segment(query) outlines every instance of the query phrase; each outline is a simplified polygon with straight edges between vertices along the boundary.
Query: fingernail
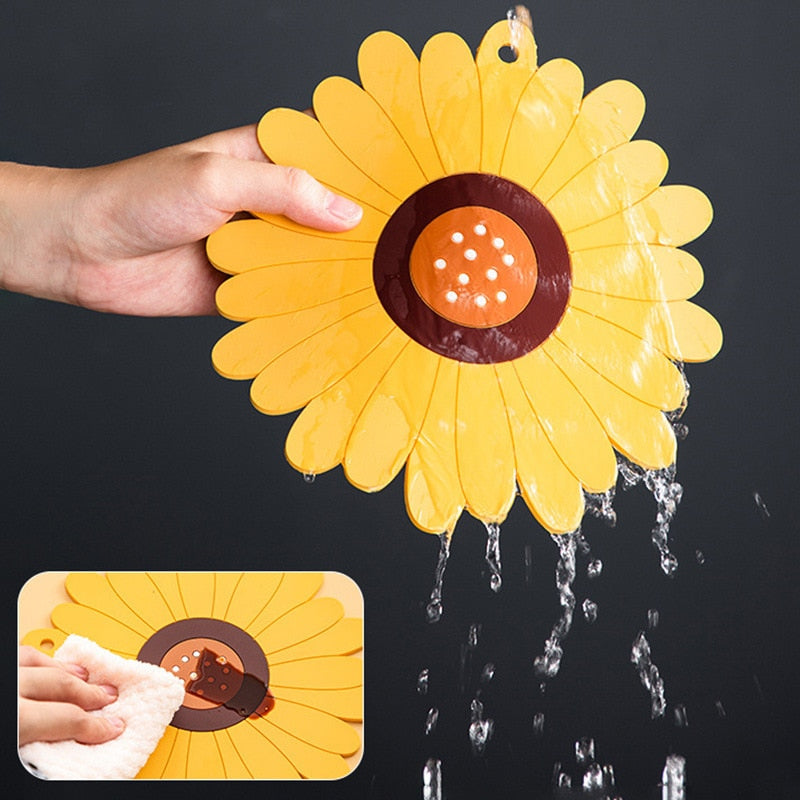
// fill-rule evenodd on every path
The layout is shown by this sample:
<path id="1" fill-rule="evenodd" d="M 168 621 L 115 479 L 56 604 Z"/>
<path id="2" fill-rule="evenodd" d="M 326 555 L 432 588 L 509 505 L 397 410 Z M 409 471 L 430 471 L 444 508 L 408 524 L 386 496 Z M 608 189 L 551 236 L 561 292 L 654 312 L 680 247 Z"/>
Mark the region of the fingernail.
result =
<path id="1" fill-rule="evenodd" d="M 336 194 L 330 193 L 328 198 L 327 209 L 330 214 L 343 221 L 355 223 L 361 218 L 363 212 L 359 205 L 346 198 Z"/>
<path id="2" fill-rule="evenodd" d="M 64 668 L 72 674 L 78 677 L 83 680 L 88 679 L 89 675 L 88 670 L 84 667 L 80 665 L 76 664 L 64 664 Z"/>
<path id="3" fill-rule="evenodd" d="M 107 720 L 109 724 L 114 730 L 118 731 L 122 731 L 125 727 L 125 723 L 121 718 L 115 717 L 108 717 Z"/>
<path id="4" fill-rule="evenodd" d="M 118 697 L 118 691 L 115 686 L 107 685 L 100 685 L 100 688 L 104 690 L 106 693 L 112 697 Z"/>

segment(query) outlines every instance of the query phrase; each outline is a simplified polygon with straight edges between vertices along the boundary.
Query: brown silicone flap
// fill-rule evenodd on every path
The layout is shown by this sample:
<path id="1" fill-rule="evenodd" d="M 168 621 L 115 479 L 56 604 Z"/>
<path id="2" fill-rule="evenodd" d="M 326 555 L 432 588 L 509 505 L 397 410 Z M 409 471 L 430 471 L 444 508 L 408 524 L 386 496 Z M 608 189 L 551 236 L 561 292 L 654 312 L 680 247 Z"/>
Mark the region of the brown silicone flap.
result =
<path id="1" fill-rule="evenodd" d="M 473 363 L 495 363 L 519 358 L 543 343 L 561 320 L 571 292 L 571 264 L 564 237 L 553 217 L 537 197 L 519 185 L 498 176 L 481 173 L 466 173 L 446 177 L 426 185 L 403 202 L 387 223 L 378 241 L 373 262 L 373 279 L 381 303 L 394 322 L 413 339 L 434 352 L 456 360 Z M 418 293 L 411 275 L 412 250 L 425 229 L 433 221 L 451 210 L 469 206 L 493 209 L 511 220 L 526 236 L 535 255 L 535 285 L 530 300 L 516 316 L 500 324 L 483 327 L 481 323 L 460 324 L 437 313 Z"/>
<path id="2" fill-rule="evenodd" d="M 272 699 L 268 692 L 269 678 L 269 667 L 262 649 L 250 635 L 235 625 L 218 619 L 197 617 L 181 620 L 170 624 L 159 630 L 145 642 L 137 656 L 139 660 L 159 665 L 183 677 L 187 686 L 186 699 L 174 716 L 171 724 L 178 728 L 195 731 L 219 730 L 236 724 L 253 713 L 266 714 L 272 706 Z M 225 697 L 223 703 L 213 697 L 196 693 L 205 668 L 206 685 L 210 686 L 218 682 L 217 667 L 221 677 L 233 676 L 231 681 L 221 681 L 227 688 L 222 690 L 217 687 L 217 697 Z M 177 654 L 183 652 L 178 657 L 185 668 L 173 669 Z M 215 657 L 205 659 L 206 652 Z M 208 682 L 207 677 L 214 677 L 214 681 Z"/>
<path id="3" fill-rule="evenodd" d="M 242 717 L 247 717 L 259 708 L 267 693 L 267 688 L 263 682 L 249 673 L 244 673 L 234 667 L 228 659 L 205 647 L 201 652 L 195 666 L 196 679 L 186 682 L 186 691 L 217 705 L 222 705 L 236 712 Z"/>

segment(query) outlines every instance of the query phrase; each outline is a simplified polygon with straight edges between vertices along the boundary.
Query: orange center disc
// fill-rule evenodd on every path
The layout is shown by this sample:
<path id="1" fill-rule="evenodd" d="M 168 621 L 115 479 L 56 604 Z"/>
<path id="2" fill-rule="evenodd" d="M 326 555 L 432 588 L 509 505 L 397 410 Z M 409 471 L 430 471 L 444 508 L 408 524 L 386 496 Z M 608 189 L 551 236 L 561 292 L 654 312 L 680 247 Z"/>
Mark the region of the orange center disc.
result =
<path id="1" fill-rule="evenodd" d="M 462 206 L 446 211 L 432 220 L 420 233 L 411 251 L 409 270 L 415 290 L 428 306 L 439 315 L 459 325 L 474 328 L 486 328 L 504 324 L 515 318 L 530 302 L 537 283 L 537 259 L 530 241 L 518 224 L 500 211 L 482 206 Z"/>
<path id="2" fill-rule="evenodd" d="M 187 683 L 197 678 L 198 660 L 204 648 L 211 649 L 230 663 L 235 671 L 241 671 L 243 667 L 241 660 L 236 652 L 226 644 L 218 640 L 201 637 L 194 637 L 177 643 L 166 652 L 161 660 L 160 665 Z M 183 705 L 190 708 L 210 708 L 217 704 L 191 693 L 185 693 Z"/>

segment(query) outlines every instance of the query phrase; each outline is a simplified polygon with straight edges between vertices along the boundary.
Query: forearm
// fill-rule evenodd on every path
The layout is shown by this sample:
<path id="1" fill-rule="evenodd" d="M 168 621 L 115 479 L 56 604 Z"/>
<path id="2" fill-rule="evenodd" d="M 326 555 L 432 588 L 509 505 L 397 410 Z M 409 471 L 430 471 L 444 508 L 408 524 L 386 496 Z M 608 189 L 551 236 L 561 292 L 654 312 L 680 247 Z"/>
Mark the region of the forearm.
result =
<path id="1" fill-rule="evenodd" d="M 79 213 L 80 184 L 84 181 L 83 171 L 31 166 L 0 161 L 0 288 L 48 299 L 75 302 L 75 276 L 73 267 L 77 245 L 76 222 Z"/>

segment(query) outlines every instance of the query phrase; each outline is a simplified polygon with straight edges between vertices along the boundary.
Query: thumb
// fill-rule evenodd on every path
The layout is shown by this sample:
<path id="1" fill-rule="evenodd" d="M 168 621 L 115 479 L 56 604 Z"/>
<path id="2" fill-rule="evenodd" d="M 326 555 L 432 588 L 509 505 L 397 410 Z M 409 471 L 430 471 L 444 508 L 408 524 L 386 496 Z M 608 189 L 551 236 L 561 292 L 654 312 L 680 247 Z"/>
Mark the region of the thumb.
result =
<path id="1" fill-rule="evenodd" d="M 297 168 L 224 157 L 227 162 L 220 171 L 224 176 L 217 189 L 222 193 L 218 198 L 218 207 L 232 213 L 240 210 L 284 215 L 302 225 L 330 232 L 347 230 L 356 226 L 362 218 L 362 209 L 354 202 L 329 190 L 305 171 Z"/>

